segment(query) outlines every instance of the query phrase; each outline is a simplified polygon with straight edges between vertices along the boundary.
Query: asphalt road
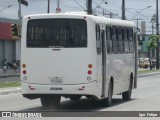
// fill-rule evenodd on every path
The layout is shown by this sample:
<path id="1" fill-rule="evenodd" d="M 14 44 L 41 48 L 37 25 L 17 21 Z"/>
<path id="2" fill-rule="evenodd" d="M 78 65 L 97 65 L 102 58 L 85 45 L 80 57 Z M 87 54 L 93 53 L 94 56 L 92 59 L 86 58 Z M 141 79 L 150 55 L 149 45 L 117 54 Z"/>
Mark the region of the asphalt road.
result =
<path id="1" fill-rule="evenodd" d="M 70 101 L 72 100 L 62 98 L 62 99 L 59 110 L 68 110 L 66 111 L 74 110 L 72 111 L 80 110 L 84 111 L 88 110 L 101 111 L 160 111 L 160 75 L 154 75 L 156 76 L 143 77 L 138 79 L 138 88 L 133 90 L 132 94 L 132 98 L 131 101 L 127 102 L 124 102 L 122 99 L 121 95 L 117 95 L 113 96 L 113 106 L 111 107 L 103 107 L 103 106 L 99 104 L 95 104 L 85 98 L 80 99 L 82 100 L 76 101 Z M 53 109 L 42 107 L 40 103 L 40 99 L 33 100 L 29 100 L 22 97 L 21 94 L 16 94 L 12 95 L 8 95 L 0 96 L 0 111 L 49 111 Z"/>

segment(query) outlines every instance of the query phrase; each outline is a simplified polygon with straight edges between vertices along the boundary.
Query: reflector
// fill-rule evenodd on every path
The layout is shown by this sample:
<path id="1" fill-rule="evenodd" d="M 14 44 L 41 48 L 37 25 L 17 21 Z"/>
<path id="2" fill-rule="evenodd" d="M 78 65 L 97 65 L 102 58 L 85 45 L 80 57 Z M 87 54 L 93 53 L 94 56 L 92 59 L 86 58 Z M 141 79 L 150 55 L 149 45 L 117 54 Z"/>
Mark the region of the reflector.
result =
<path id="1" fill-rule="evenodd" d="M 90 69 L 88 72 L 89 75 L 93 73 L 92 72 Z"/>
<path id="2" fill-rule="evenodd" d="M 23 74 L 26 74 L 27 73 L 26 70 L 23 70 Z"/>
<path id="3" fill-rule="evenodd" d="M 26 65 L 24 64 L 23 63 L 22 68 L 26 68 Z"/>
<path id="4" fill-rule="evenodd" d="M 92 68 L 93 66 L 94 65 L 90 64 L 89 63 L 88 68 Z"/>

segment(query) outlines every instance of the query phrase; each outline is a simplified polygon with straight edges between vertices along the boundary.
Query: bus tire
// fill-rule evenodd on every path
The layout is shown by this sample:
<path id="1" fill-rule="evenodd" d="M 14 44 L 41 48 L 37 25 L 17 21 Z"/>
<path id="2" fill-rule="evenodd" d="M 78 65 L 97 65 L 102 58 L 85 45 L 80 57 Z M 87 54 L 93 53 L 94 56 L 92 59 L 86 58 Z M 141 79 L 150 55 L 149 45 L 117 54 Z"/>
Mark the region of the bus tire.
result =
<path id="1" fill-rule="evenodd" d="M 69 97 L 70 99 L 76 101 L 80 99 L 82 97 L 80 96 L 76 95 L 78 96 L 73 96 Z"/>
<path id="2" fill-rule="evenodd" d="M 50 100 L 49 96 L 45 96 L 47 95 L 43 96 L 40 98 L 42 106 L 46 107 L 50 105 L 51 104 L 51 100 Z"/>
<path id="3" fill-rule="evenodd" d="M 131 74 L 129 86 L 129 90 L 125 92 L 122 93 L 122 97 L 124 101 L 128 101 L 131 100 L 131 96 L 132 90 L 133 78 Z"/>
<path id="4" fill-rule="evenodd" d="M 61 96 L 57 95 L 49 95 L 45 96 L 42 96 L 41 98 L 41 102 L 42 106 L 47 107 L 58 108 L 60 104 Z"/>
<path id="5" fill-rule="evenodd" d="M 109 84 L 108 94 L 108 98 L 106 100 L 106 104 L 109 108 L 112 104 L 112 100 L 113 90 L 113 84 L 111 80 Z"/>

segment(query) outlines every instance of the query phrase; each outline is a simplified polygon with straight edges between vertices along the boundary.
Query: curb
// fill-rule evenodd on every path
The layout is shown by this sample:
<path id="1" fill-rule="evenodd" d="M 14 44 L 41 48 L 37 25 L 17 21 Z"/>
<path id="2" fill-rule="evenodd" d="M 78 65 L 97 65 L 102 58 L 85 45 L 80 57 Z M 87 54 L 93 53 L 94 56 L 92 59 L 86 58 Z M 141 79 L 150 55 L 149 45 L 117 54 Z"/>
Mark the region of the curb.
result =
<path id="1" fill-rule="evenodd" d="M 7 75 L 3 76 L 0 76 L 0 78 L 13 77 L 20 77 L 20 75 Z"/>
<path id="2" fill-rule="evenodd" d="M 21 93 L 21 88 L 14 88 L 10 89 L 7 89 L 0 91 L 0 96 L 3 95 L 14 94 Z"/>
<path id="3" fill-rule="evenodd" d="M 0 96 L 4 95 L 13 94 L 21 93 L 21 88 L 11 88 L 13 89 L 8 89 L 7 91 L 7 89 L 0 91 Z M 144 74 L 139 74 L 138 77 L 139 78 L 151 76 L 160 74 L 160 72 L 156 72 L 152 73 Z"/>
<path id="4" fill-rule="evenodd" d="M 160 74 L 160 72 L 153 72 L 153 73 L 141 74 L 138 75 L 138 78 L 151 76 Z"/>

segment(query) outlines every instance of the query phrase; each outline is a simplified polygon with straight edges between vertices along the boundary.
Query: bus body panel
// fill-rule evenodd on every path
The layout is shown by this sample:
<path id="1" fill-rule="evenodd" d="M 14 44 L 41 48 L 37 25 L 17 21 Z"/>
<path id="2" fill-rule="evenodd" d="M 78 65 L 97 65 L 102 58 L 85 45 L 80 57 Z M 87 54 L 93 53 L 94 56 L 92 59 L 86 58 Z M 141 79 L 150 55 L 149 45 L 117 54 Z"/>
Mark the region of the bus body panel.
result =
<path id="1" fill-rule="evenodd" d="M 134 73 L 134 65 L 133 67 L 134 61 L 134 54 L 126 54 L 122 55 L 107 55 L 107 75 L 106 73 L 107 80 L 108 82 L 111 78 L 111 76 L 113 76 L 114 82 L 114 89 L 113 94 L 118 94 L 120 90 L 121 91 L 123 92 L 128 90 L 129 82 L 131 73 L 135 74 Z M 122 87 L 119 87 L 120 86 Z"/>
<path id="2" fill-rule="evenodd" d="M 117 54 L 106 54 L 106 79 L 103 84 L 102 58 L 102 54 L 97 56 L 96 35 L 96 29 L 95 31 L 96 24 L 98 24 L 110 26 L 114 25 L 135 27 L 135 24 L 128 22 L 122 22 L 122 21 L 90 16 L 86 15 L 66 15 L 56 14 L 54 15 L 47 15 L 27 16 L 23 19 L 22 38 L 23 41 L 21 49 L 22 53 L 21 58 L 21 66 L 26 63 L 26 69 L 22 68 L 21 70 L 22 90 L 22 94 L 58 94 L 62 95 L 66 94 L 89 95 L 95 96 L 100 99 L 104 99 L 104 98 L 108 97 L 108 91 L 109 83 L 112 77 L 114 82 L 113 94 L 117 94 L 128 90 L 130 75 L 135 72 L 135 61 L 134 56 L 135 58 L 135 53 Z M 81 48 L 26 48 L 26 34 L 27 24 L 30 19 L 58 19 L 56 18 L 73 19 L 85 19 L 87 23 L 87 47 Z M 102 96 L 103 92 L 102 87 L 104 83 L 104 90 L 105 96 Z M 93 65 L 93 69 L 88 67 L 89 63 Z M 23 70 L 27 70 L 27 74 L 23 74 Z M 88 73 L 91 69 L 92 73 L 90 76 Z M 60 80 L 60 82 L 55 82 L 56 80 Z"/>
<path id="3" fill-rule="evenodd" d="M 54 87 L 61 86 L 66 92 L 67 93 L 61 91 L 61 93 L 66 94 L 76 94 L 78 93 L 72 90 L 69 90 L 68 87 L 72 86 L 74 87 L 71 88 L 78 89 L 78 88 L 73 86 L 81 86 L 86 85 L 88 85 L 89 86 L 85 88 L 85 93 L 83 92 L 78 94 L 85 94 L 94 95 L 100 98 L 100 88 L 99 83 L 102 83 L 99 81 L 98 83 L 96 72 L 97 74 L 96 57 L 96 43 L 93 41 L 96 41 L 95 37 L 94 36 L 95 31 L 94 22 L 88 18 L 86 21 L 87 21 L 87 29 L 90 28 L 94 28 L 89 31 L 87 31 L 87 34 L 93 34 L 93 36 L 87 35 L 88 39 L 86 48 L 26 48 L 26 42 L 22 42 L 22 53 L 26 53 L 22 55 L 22 63 L 20 64 L 26 64 L 26 69 L 24 69 L 28 72 L 24 76 L 23 71 L 21 71 L 22 88 L 22 93 L 24 94 L 37 93 L 41 93 L 41 90 L 36 92 L 37 91 L 30 91 L 28 86 L 32 85 L 37 86 L 37 89 L 48 89 L 49 90 L 51 86 Z M 27 24 L 28 18 L 26 17 L 23 22 L 24 22 L 23 29 L 27 29 Z M 53 83 L 55 77 L 56 78 L 62 79 L 62 83 Z M 93 68 L 88 68 L 88 64 L 92 64 Z M 90 76 L 88 73 L 89 69 L 90 71 L 91 69 L 92 73 Z M 26 36 L 22 36 L 22 39 L 26 40 Z M 61 18 L 62 16 L 59 17 L 55 16 L 51 18 Z M 38 19 L 35 17 L 30 17 L 33 19 Z M 43 94 L 47 93 L 48 91 L 47 92 L 44 90 Z M 23 33 L 21 34 L 26 34 L 26 32 L 22 31 Z M 27 77 L 27 80 L 24 80 L 25 76 Z M 89 85 L 90 83 L 94 83 L 94 85 Z M 72 19 L 72 17 L 68 17 L 66 18 Z M 85 19 L 82 17 L 80 17 L 80 19 Z M 90 80 L 87 80 L 89 76 Z M 95 90 L 96 88 L 96 92 L 92 92 Z M 92 41 L 89 41 L 89 39 L 92 40 Z M 68 88 L 69 91 L 67 91 Z M 54 91 L 57 92 L 59 91 Z"/>
<path id="4" fill-rule="evenodd" d="M 90 64 L 94 64 L 92 59 L 87 57 L 91 54 L 88 54 L 88 52 L 84 47 L 84 51 L 83 49 L 75 49 L 77 50 L 71 49 L 62 49 L 58 51 L 50 49 L 39 49 L 37 48 L 36 50 L 30 49 L 28 49 L 29 54 L 26 55 L 27 59 L 25 60 L 28 62 L 22 62 L 26 64 L 27 68 L 26 67 L 28 77 L 27 82 L 31 83 L 44 84 L 55 84 L 50 81 L 55 77 L 58 77 L 62 79 L 63 79 L 62 84 L 79 84 L 86 83 L 88 82 L 87 77 L 89 76 L 88 73 L 88 65 Z M 83 52 L 85 54 L 80 54 Z M 96 79 L 94 78 L 93 78 L 94 80 Z M 93 73 L 94 75 L 94 70 Z"/>
<path id="5" fill-rule="evenodd" d="M 22 86 L 23 87 L 22 92 L 24 94 L 53 94 L 70 95 L 91 95 L 96 96 L 100 99 L 101 97 L 99 92 L 97 91 L 93 91 L 93 89 L 97 89 L 98 85 L 97 87 L 97 81 L 94 81 L 86 84 L 74 85 L 47 85 L 34 84 L 30 84 L 22 82 L 23 83 Z"/>

